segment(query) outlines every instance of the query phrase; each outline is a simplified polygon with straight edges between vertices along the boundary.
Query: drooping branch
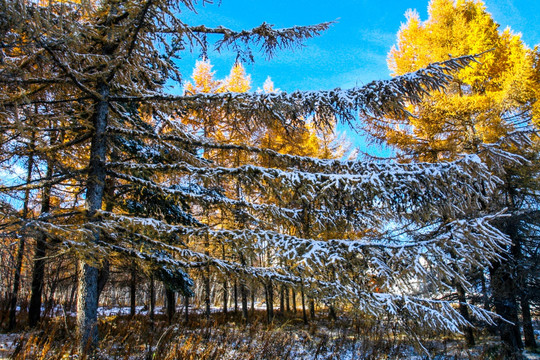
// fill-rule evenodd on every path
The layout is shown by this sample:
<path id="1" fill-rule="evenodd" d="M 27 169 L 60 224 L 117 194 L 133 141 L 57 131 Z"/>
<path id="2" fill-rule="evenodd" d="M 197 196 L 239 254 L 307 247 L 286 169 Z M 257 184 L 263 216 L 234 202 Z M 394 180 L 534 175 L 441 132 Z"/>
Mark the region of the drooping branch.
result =
<path id="1" fill-rule="evenodd" d="M 166 102 L 173 102 L 179 114 L 187 114 L 192 111 L 214 111 L 221 108 L 224 115 L 242 121 L 267 121 L 278 118 L 284 126 L 294 126 L 295 122 L 313 116 L 316 123 L 322 126 L 335 120 L 336 116 L 344 122 L 351 123 L 355 120 L 358 112 L 362 115 L 379 117 L 392 116 L 402 116 L 407 114 L 406 105 L 410 103 L 417 104 L 429 91 L 443 90 L 452 78 L 451 74 L 475 61 L 481 54 L 464 56 L 433 64 L 418 71 L 388 80 L 374 81 L 362 87 L 345 90 L 339 89 L 324 91 L 298 91 L 290 93 L 250 93 L 198 94 L 183 96 L 166 95 L 134 96 L 111 96 L 109 100 L 119 102 L 145 102 L 149 101 Z"/>

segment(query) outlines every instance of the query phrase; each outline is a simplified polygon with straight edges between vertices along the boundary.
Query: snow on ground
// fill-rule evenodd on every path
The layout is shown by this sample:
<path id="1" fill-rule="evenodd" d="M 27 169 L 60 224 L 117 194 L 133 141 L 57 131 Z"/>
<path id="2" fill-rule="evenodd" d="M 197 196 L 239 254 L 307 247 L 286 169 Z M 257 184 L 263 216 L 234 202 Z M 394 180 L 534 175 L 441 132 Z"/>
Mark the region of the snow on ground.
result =
<path id="1" fill-rule="evenodd" d="M 523 354 L 524 355 L 526 359 L 531 360 L 540 360 L 540 354 L 536 353 L 533 353 L 529 351 L 524 351 Z"/>
<path id="2" fill-rule="evenodd" d="M 9 355 L 13 352 L 14 348 L 15 345 L 17 341 L 21 336 L 21 334 L 16 333 L 4 334 L 0 333 L 0 360 L 9 359 Z"/>
<path id="3" fill-rule="evenodd" d="M 98 316 L 102 317 L 124 315 L 130 315 L 130 307 L 128 306 L 120 307 L 122 306 L 106 306 L 98 308 Z M 204 314 L 206 310 L 204 307 L 195 307 L 189 306 L 188 309 L 189 314 Z M 149 315 L 149 310 L 147 306 L 137 306 L 135 313 L 139 315 Z M 155 314 L 164 314 L 166 310 L 164 306 L 155 306 Z M 213 313 L 218 313 L 223 311 L 222 307 L 214 307 L 212 306 L 210 310 L 212 314 Z M 186 309 L 182 306 L 176 306 L 176 313 L 183 313 Z M 254 306 L 256 310 L 264 310 L 266 309 L 263 305 Z M 77 315 L 73 312 L 67 314 L 71 316 Z M 233 310 L 232 308 L 229 308 L 229 312 Z"/>

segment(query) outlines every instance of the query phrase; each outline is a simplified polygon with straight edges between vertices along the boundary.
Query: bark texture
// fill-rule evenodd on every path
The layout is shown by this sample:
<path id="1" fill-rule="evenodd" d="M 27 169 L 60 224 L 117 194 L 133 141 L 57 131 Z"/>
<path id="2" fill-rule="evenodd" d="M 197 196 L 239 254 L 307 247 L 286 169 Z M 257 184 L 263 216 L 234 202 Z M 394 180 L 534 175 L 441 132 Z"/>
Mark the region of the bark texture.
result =
<path id="1" fill-rule="evenodd" d="M 106 176 L 105 166 L 106 162 L 107 144 L 106 131 L 109 107 L 107 100 L 110 91 L 108 85 L 103 82 L 98 84 L 98 92 L 101 97 L 96 103 L 93 117 L 94 133 L 92 138 L 88 174 L 88 180 L 86 197 L 89 222 L 97 221 L 96 212 L 102 208 Z M 98 339 L 97 318 L 98 296 L 98 269 L 94 266 L 81 261 L 77 303 L 77 321 L 79 334 L 80 348 L 83 352 L 90 352 L 97 347 Z M 99 231 L 94 230 L 90 243 L 98 243 L 100 236 Z"/>

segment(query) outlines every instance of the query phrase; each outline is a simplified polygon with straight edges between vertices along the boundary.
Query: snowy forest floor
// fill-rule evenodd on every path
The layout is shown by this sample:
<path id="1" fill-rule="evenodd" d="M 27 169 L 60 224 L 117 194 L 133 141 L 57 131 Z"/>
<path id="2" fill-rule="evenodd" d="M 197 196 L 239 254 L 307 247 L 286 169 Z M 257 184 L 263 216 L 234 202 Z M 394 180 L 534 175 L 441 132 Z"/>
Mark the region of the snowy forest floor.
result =
<path id="1" fill-rule="evenodd" d="M 366 319 L 354 319 L 342 317 L 336 321 L 330 321 L 321 314 L 307 325 L 303 323 L 301 312 L 285 317 L 277 315 L 271 324 L 266 323 L 266 312 L 258 310 L 253 314 L 249 325 L 244 325 L 239 314 L 214 313 L 208 321 L 204 315 L 192 312 L 187 323 L 182 321 L 182 314 L 178 312 L 176 321 L 170 326 L 164 315 L 157 315 L 153 322 L 145 315 L 118 315 L 108 312 L 100 317 L 99 331 L 101 338 L 98 359 L 158 360 L 163 359 L 236 359 L 292 359 L 312 360 L 319 359 L 429 359 L 503 359 L 499 354 L 501 344 L 496 337 L 485 332 L 476 332 L 477 345 L 468 349 L 460 336 L 437 332 L 421 331 L 422 345 L 417 342 L 411 332 L 405 333 L 396 331 L 396 327 L 384 322 Z M 75 354 L 75 319 L 69 315 L 46 319 L 38 330 L 26 331 L 21 327 L 16 333 L 0 334 L 0 359 L 84 359 Z M 532 350 L 524 351 L 524 359 L 540 360 L 540 349 Z M 418 324 L 417 333 L 423 324 Z"/>

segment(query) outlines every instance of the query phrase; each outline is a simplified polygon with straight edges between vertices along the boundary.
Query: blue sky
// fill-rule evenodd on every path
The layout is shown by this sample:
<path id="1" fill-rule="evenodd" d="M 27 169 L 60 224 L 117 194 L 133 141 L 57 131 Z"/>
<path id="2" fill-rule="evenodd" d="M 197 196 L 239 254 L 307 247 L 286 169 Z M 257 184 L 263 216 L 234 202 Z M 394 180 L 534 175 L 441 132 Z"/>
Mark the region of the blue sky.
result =
<path id="1" fill-rule="evenodd" d="M 348 0 L 342 1 L 296 0 L 275 0 L 267 1 L 245 0 L 222 0 L 221 4 L 208 4 L 198 7 L 198 15 L 186 14 L 188 23 L 212 26 L 222 25 L 236 30 L 252 28 L 265 21 L 280 27 L 314 24 L 337 19 L 336 23 L 320 37 L 308 40 L 303 48 L 298 50 L 278 52 L 274 58 L 268 61 L 263 57 L 257 57 L 256 62 L 245 67 L 252 76 L 255 87 L 260 87 L 268 75 L 273 79 L 277 87 L 285 91 L 327 89 L 338 87 L 351 87 L 357 84 L 364 84 L 375 79 L 389 78 L 389 72 L 386 65 L 386 56 L 394 42 L 401 23 L 405 21 L 404 13 L 408 8 L 417 9 L 424 21 L 427 17 L 428 0 Z M 540 0 L 484 0 L 487 9 L 503 29 L 508 25 L 516 32 L 522 33 L 525 43 L 531 47 L 540 43 Z M 218 77 L 225 77 L 234 62 L 234 56 L 230 54 L 208 53 Z M 200 54 L 196 53 L 181 60 L 182 69 L 185 75 L 190 75 L 195 61 Z"/>
<path id="2" fill-rule="evenodd" d="M 208 26 L 222 25 L 237 30 L 252 28 L 264 22 L 280 27 L 315 24 L 326 21 L 337 20 L 335 24 L 320 37 L 308 40 L 303 48 L 293 51 L 280 51 L 269 61 L 262 56 L 257 57 L 255 63 L 246 65 L 247 72 L 251 74 L 254 88 L 261 87 L 267 76 L 271 77 L 276 87 L 284 91 L 330 89 L 337 87 L 347 88 L 368 83 L 372 80 L 389 78 L 389 71 L 386 64 L 387 54 L 394 43 L 401 23 L 405 21 L 404 15 L 407 9 L 416 9 L 424 21 L 427 17 L 428 0 L 347 0 L 331 1 L 309 0 L 222 0 L 219 6 L 219 0 L 214 0 L 215 4 L 198 5 L 198 15 L 185 14 L 184 21 L 193 25 L 204 24 Z M 484 0 L 487 9 L 501 26 L 501 31 L 509 25 L 514 32 L 522 33 L 524 42 L 531 47 L 540 43 L 540 0 Z M 224 78 L 228 73 L 235 60 L 234 55 L 226 53 L 219 54 L 210 52 L 209 56 L 218 78 Z M 196 59 L 200 54 L 196 52 L 184 57 L 179 63 L 185 77 L 189 79 Z"/>

